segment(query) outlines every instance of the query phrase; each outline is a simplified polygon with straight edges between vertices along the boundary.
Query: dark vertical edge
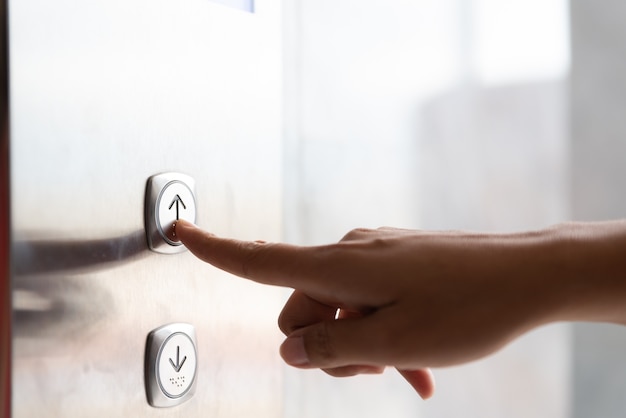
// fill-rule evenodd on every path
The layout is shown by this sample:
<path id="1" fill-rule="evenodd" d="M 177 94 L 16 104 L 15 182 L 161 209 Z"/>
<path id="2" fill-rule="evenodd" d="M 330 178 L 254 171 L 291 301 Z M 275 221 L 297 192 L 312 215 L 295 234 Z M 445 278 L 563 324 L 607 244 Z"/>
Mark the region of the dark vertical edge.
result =
<path id="1" fill-rule="evenodd" d="M 8 77 L 9 72 L 8 63 L 8 23 L 7 0 L 0 0 L 0 115 L 1 119 L 0 132 L 0 416 L 8 418 L 11 414 L 11 297 L 10 250 L 10 191 L 9 148 L 9 118 Z"/>

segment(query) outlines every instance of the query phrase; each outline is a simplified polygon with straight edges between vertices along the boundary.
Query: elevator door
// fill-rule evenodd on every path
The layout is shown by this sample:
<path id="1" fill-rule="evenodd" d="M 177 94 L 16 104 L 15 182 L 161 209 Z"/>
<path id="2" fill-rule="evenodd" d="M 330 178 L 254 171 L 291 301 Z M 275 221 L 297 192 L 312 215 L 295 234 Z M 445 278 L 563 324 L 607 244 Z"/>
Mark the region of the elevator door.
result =
<path id="1" fill-rule="evenodd" d="M 132 416 L 275 417 L 281 415 L 281 368 L 277 348 L 280 338 L 274 322 L 281 305 L 279 291 L 228 276 L 196 260 L 189 252 L 161 254 L 148 250 L 144 228 L 144 198 L 148 177 L 165 172 L 181 173 L 195 179 L 197 223 L 218 234 L 246 239 L 280 240 L 281 202 L 280 1 L 272 0 L 234 1 L 184 0 L 103 0 L 81 1 L 9 0 L 11 213 L 12 219 L 12 412 L 15 417 L 91 417 Z M 149 332 L 172 322 L 193 325 L 197 340 L 196 394 L 178 406 L 159 408 L 148 405 L 144 381 L 144 357 Z M 172 366 L 182 367 L 183 352 Z"/>

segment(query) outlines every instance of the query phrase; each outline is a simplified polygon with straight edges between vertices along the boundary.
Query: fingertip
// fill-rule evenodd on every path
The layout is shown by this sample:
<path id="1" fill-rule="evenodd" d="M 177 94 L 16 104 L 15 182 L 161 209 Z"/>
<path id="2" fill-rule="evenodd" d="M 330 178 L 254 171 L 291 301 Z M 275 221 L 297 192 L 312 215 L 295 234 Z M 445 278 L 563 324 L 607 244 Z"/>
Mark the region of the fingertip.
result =
<path id="1" fill-rule="evenodd" d="M 423 400 L 428 400 L 435 394 L 435 381 L 433 373 L 430 369 L 406 370 L 402 370 L 398 369 L 399 372 L 415 390 Z"/>
<path id="2" fill-rule="evenodd" d="M 178 220 L 174 226 L 174 233 L 179 241 L 193 254 L 200 259 L 204 261 L 219 267 L 219 258 L 215 254 L 215 244 L 218 239 L 216 235 L 204 230 L 193 223 L 183 220 Z"/>
<path id="3" fill-rule="evenodd" d="M 174 231 L 178 236 L 182 231 L 183 235 L 185 231 L 194 230 L 198 230 L 199 228 L 198 226 L 191 222 L 182 219 L 178 219 L 174 224 Z"/>
<path id="4" fill-rule="evenodd" d="M 197 228 L 197 227 L 195 224 L 184 219 L 180 219 L 176 221 L 176 225 L 178 225 L 182 227 L 188 228 L 192 227 Z"/>
<path id="5" fill-rule="evenodd" d="M 195 224 L 191 222 L 184 220 L 180 219 L 174 224 L 173 231 L 174 233 L 181 242 L 188 247 L 193 246 L 198 242 L 202 241 L 207 237 L 215 237 L 215 235 L 204 230 L 199 227 Z"/>

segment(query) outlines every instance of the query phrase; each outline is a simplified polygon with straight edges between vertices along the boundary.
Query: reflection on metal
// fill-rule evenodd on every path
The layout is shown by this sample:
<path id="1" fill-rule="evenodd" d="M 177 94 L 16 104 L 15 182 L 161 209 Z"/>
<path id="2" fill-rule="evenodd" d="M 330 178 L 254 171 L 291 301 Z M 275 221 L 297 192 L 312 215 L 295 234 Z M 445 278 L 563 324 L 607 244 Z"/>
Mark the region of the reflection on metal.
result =
<path id="1" fill-rule="evenodd" d="M 18 240 L 12 244 L 13 298 L 13 320 L 15 325 L 14 336 L 27 335 L 69 336 L 80 329 L 95 326 L 107 313 L 105 306 L 112 304 L 111 296 L 103 292 L 100 286 L 85 279 L 90 273 L 101 272 L 144 258 L 147 254 L 144 231 L 138 231 L 125 236 L 86 241 L 62 239 L 54 240 Z M 49 235 L 40 232 L 29 234 L 36 236 Z M 94 299 L 105 303 L 94 304 Z"/>
<path id="2" fill-rule="evenodd" d="M 136 258 L 147 249 L 144 232 L 141 230 L 124 236 L 93 240 L 71 240 L 61 238 L 57 240 L 16 240 L 13 244 L 13 271 L 16 278 L 40 274 L 86 272 L 110 267 L 117 264 L 130 261 Z M 32 233 L 29 235 L 42 236 L 47 234 L 41 233 Z"/>

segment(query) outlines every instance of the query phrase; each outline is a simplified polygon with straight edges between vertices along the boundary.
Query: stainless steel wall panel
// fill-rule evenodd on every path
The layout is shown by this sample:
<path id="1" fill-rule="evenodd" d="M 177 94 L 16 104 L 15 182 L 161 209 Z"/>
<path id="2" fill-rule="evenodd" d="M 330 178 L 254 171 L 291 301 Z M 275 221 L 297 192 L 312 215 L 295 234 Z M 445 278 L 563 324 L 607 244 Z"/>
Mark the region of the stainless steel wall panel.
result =
<path id="1" fill-rule="evenodd" d="M 191 254 L 163 255 L 148 251 L 143 230 L 144 190 L 149 176 L 166 171 L 182 172 L 196 179 L 198 223 L 220 234 L 248 238 L 281 239 L 281 198 L 280 1 L 258 0 L 253 14 L 205 1 L 124 0 L 92 2 L 21 0 L 10 2 L 11 68 L 11 202 L 14 252 L 13 411 L 14 416 L 214 416 L 218 417 L 279 416 L 281 409 L 281 369 L 276 347 L 280 340 L 275 324 L 280 295 L 279 291 L 236 280 L 197 261 Z M 143 355 L 149 331 L 173 321 L 194 324 L 198 342 L 198 386 L 191 400 L 175 408 L 155 409 L 146 402 L 143 379 Z"/>

